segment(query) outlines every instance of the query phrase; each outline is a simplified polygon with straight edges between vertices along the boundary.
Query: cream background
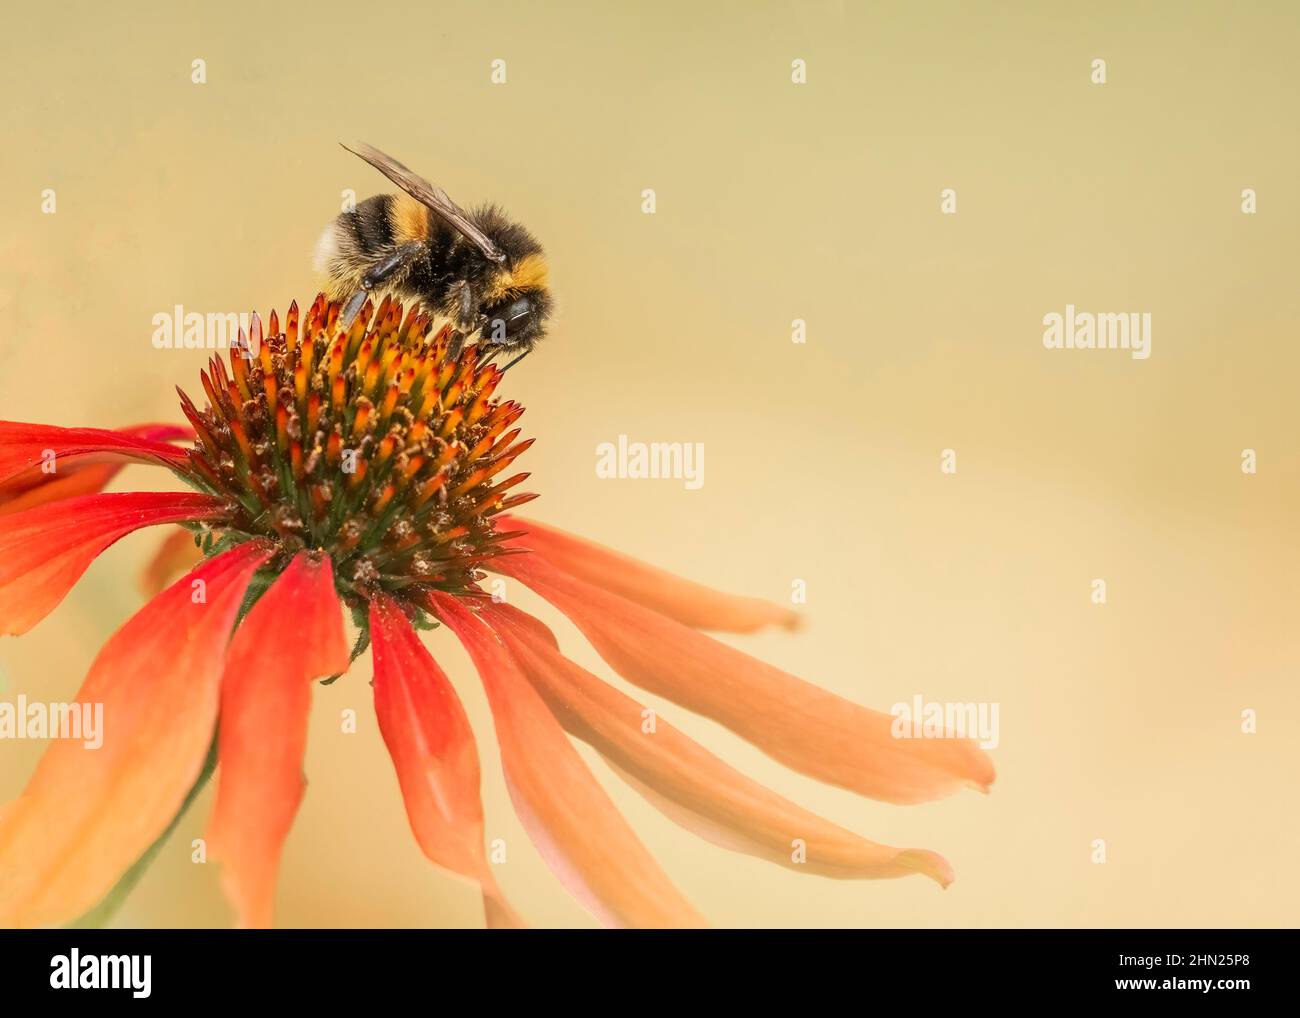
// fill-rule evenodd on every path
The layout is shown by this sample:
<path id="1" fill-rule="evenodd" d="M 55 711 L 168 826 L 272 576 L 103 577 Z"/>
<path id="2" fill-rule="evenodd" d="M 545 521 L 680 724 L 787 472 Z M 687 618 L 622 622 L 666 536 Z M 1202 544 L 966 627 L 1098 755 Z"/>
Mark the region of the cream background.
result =
<path id="1" fill-rule="evenodd" d="M 525 402 L 536 516 L 724 588 L 783 599 L 797 576 L 809 584 L 806 631 L 735 640 L 753 653 L 880 710 L 913 695 L 1002 705 L 995 791 L 910 809 L 871 803 L 793 775 L 711 724 L 661 704 L 664 713 L 758 777 L 873 839 L 943 851 L 958 871 L 947 893 L 922 879 L 847 884 L 794 874 L 698 842 L 598 770 L 674 880 L 715 923 L 761 926 L 1293 925 L 1296 918 L 1298 671 L 1300 435 L 1297 406 L 1297 9 L 1290 3 L 1002 4 L 701 3 L 348 5 L 304 4 L 29 5 L 8 11 L 3 47 L 0 418 L 104 426 L 178 417 L 172 385 L 195 391 L 201 355 L 149 346 L 156 311 L 268 309 L 311 300 L 310 248 L 348 186 L 364 198 L 384 182 L 335 142 L 367 139 L 435 179 L 463 203 L 497 199 L 547 243 L 562 315 L 544 349 L 512 374 L 508 394 Z M 367 665 L 316 695 L 304 807 L 286 848 L 278 917 L 284 926 L 477 924 L 476 896 L 426 863 L 412 840 L 369 704 Z M 0 644 L 12 694 L 69 699 L 101 642 L 139 605 L 133 579 L 159 535 L 144 532 L 116 545 L 34 634 Z M 482 693 L 463 653 L 441 634 L 431 644 L 460 687 L 481 738 L 490 836 L 508 840 L 503 887 L 537 925 L 589 923 L 547 873 L 507 806 Z M 206 794 L 118 919 L 127 926 L 226 924 L 215 868 L 188 862 L 212 801 Z M 1153 356 L 1043 350 L 1041 317 L 1065 306 L 1153 313 Z M 636 440 L 705 442 L 706 485 L 595 479 L 594 445 L 623 433 Z M 40 747 L 0 743 L 0 795 L 19 793 Z M 1109 605 L 1089 604 L 1091 578 L 1108 579 Z M 596 661 L 569 627 L 563 642 L 584 664 Z M 939 214 L 942 187 L 958 189 L 958 215 Z M 339 734 L 342 708 L 358 710 L 361 732 Z M 1258 449 L 1259 475 L 1240 473 L 1242 448 Z M 1108 85 L 1088 82 L 1092 58 L 1108 60 Z M 489 84 L 491 59 L 507 59 L 508 84 Z M 957 450 L 958 474 L 939 474 L 941 449 Z M 1240 213 L 1242 188 L 1258 190 L 1258 215 Z M 1258 711 L 1258 735 L 1239 733 L 1242 709 Z M 792 318 L 808 320 L 807 345 L 789 342 Z M 808 85 L 789 83 L 794 57 L 808 61 Z M 640 214 L 643 187 L 657 189 L 658 214 Z M 1090 863 L 1091 839 L 1107 839 L 1108 864 Z M 39 213 L 44 187 L 57 189 L 57 215 Z M 192 59 L 207 60 L 207 85 L 190 84 Z M 133 468 L 119 486 L 148 486 L 153 475 Z"/>

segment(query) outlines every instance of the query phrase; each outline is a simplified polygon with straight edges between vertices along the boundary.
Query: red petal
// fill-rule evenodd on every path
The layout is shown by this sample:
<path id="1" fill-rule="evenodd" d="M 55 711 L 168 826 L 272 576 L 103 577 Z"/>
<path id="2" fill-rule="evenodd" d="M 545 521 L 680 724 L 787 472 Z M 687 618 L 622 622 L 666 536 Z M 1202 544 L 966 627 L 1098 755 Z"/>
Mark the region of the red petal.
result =
<path id="1" fill-rule="evenodd" d="M 470 653 L 481 676 L 492 709 L 505 774 L 518 815 L 554 873 L 581 902 L 608 925 L 643 927 L 702 926 L 703 920 L 668 879 L 611 802 L 495 633 L 451 596 L 436 592 L 432 597 L 438 613 Z"/>
<path id="2" fill-rule="evenodd" d="M 892 848 L 873 843 L 802 808 L 749 779 L 659 718 L 652 733 L 643 730 L 643 706 L 558 653 L 528 622 L 530 617 L 507 605 L 485 607 L 483 614 L 565 729 L 597 749 L 626 780 L 675 821 L 717 843 L 801 871 L 841 878 L 892 878 L 923 872 L 944 886 L 952 881 L 952 869 L 943 857 L 926 850 Z M 805 858 L 798 862 L 793 859 L 796 839 L 804 844 Z"/>
<path id="3" fill-rule="evenodd" d="M 852 703 L 634 603 L 567 576 L 532 555 L 501 559 L 499 568 L 515 576 L 565 613 L 616 671 L 635 684 L 723 724 L 795 770 L 873 798 L 903 804 L 934 800 L 969 785 L 986 790 L 995 777 L 990 757 L 969 739 L 896 739 L 892 733 L 893 717 Z"/>
<path id="4" fill-rule="evenodd" d="M 753 632 L 774 624 L 793 630 L 800 624 L 800 616 L 791 610 L 765 600 L 723 593 L 675 575 L 609 548 L 564 531 L 522 518 L 503 516 L 498 523 L 502 530 L 527 529 L 527 535 L 508 542 L 510 546 L 530 549 L 552 566 L 569 575 L 627 599 L 691 627 L 741 633 Z"/>
<path id="5" fill-rule="evenodd" d="M 282 847 L 306 787 L 301 770 L 306 743 L 312 679 L 346 672 L 350 658 L 329 560 L 301 552 L 248 612 L 232 638 L 222 683 L 219 734 L 219 782 L 208 838 L 212 859 L 223 862 L 223 885 L 243 927 L 270 927 L 276 878 Z"/>
<path id="6" fill-rule="evenodd" d="M 54 454 L 53 465 L 57 471 L 64 460 L 94 455 L 120 461 L 148 462 L 182 469 L 189 463 L 186 450 L 168 444 L 164 438 L 185 438 L 188 430 L 166 425 L 144 425 L 120 431 L 89 428 L 70 428 L 0 421 L 0 483 L 47 462 L 49 452 Z"/>
<path id="7" fill-rule="evenodd" d="M 446 676 L 419 639 L 398 605 L 382 592 L 371 600 L 370 621 L 374 670 L 374 700 L 379 726 L 395 768 L 413 833 L 424 854 L 437 865 L 476 882 L 482 889 L 488 926 L 522 926 L 500 892 L 484 853 L 484 828 L 480 792 L 480 770 L 475 742 L 465 711 Z"/>
<path id="8" fill-rule="evenodd" d="M 270 552 L 263 544 L 247 543 L 209 561 L 148 604 L 111 637 L 97 657 L 78 696 L 78 704 L 102 704 L 102 746 L 89 750 L 81 740 L 52 740 L 22 797 L 0 813 L 0 927 L 48 925 L 67 922 L 94 906 L 167 827 L 176 814 L 204 765 L 217 716 L 220 678 L 231 627 L 250 578 Z M 196 604 L 197 589 L 203 589 L 206 597 Z"/>
<path id="9" fill-rule="evenodd" d="M 223 519 L 228 511 L 222 499 L 196 493 L 121 493 L 75 497 L 9 515 L 0 516 L 0 634 L 20 634 L 31 628 L 59 604 L 96 556 L 120 538 L 142 527 L 158 524 Z"/>

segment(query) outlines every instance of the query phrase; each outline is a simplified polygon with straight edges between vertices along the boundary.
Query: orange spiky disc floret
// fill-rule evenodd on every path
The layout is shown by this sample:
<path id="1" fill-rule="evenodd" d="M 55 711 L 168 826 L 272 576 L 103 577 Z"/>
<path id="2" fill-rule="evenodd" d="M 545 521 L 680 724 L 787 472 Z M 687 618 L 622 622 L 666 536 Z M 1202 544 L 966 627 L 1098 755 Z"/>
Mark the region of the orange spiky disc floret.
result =
<path id="1" fill-rule="evenodd" d="M 508 553 L 502 543 L 515 535 L 496 531 L 492 517 L 536 496 L 508 492 L 529 475 L 500 476 L 533 440 L 518 441 L 522 405 L 492 398 L 504 373 L 476 345 L 460 350 L 448 325 L 431 336 L 429 315 L 385 298 L 376 310 L 369 302 L 347 332 L 338 327 L 339 305 L 320 294 L 300 323 L 297 302 L 290 305 L 283 331 L 273 311 L 265 333 L 256 314 L 226 363 L 214 357 L 200 377 L 209 404 L 203 412 L 180 389 L 182 408 L 198 434 L 189 460 L 196 483 L 235 505 L 231 536 L 273 538 L 286 556 L 308 547 L 330 554 L 341 593 L 362 593 L 379 587 L 412 603 L 416 594 L 430 588 L 471 596 L 485 560 Z"/>

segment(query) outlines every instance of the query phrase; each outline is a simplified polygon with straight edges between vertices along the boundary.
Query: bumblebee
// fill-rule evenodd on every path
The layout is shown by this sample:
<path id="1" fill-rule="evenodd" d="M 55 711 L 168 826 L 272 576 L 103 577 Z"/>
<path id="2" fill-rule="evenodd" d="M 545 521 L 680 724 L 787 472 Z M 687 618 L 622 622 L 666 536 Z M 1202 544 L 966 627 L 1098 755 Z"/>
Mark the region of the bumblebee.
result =
<path id="1" fill-rule="evenodd" d="M 517 353 L 506 368 L 523 358 L 543 336 L 554 304 L 548 288 L 548 269 L 542 247 L 527 229 L 509 219 L 499 208 L 489 204 L 468 212 L 456 205 L 445 192 L 378 149 L 362 144 L 357 148 L 343 147 L 372 165 L 401 189 L 401 193 L 374 195 L 338 216 L 325 230 L 316 247 L 316 269 L 325 276 L 325 290 L 331 299 L 348 302 L 340 318 L 345 329 L 354 320 L 368 297 L 387 293 L 420 303 L 431 313 L 449 320 L 456 331 L 456 349 L 476 334 L 485 356 L 507 351 Z"/>

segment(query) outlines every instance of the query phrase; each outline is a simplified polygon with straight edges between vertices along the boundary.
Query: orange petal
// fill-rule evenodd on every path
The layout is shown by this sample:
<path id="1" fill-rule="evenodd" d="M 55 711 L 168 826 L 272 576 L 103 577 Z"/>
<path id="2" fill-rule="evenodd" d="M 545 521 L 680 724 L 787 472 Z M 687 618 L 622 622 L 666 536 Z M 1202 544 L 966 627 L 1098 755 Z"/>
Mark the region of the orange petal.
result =
<path id="1" fill-rule="evenodd" d="M 139 577 L 138 586 L 141 592 L 146 598 L 154 596 L 185 572 L 194 567 L 202 557 L 202 552 L 196 544 L 194 533 L 183 528 L 178 528 L 168 533 L 159 544 L 154 554 Z"/>
<path id="2" fill-rule="evenodd" d="M 556 569 L 664 615 L 690 627 L 741 633 L 753 632 L 774 624 L 794 630 L 802 621 L 796 612 L 768 601 L 750 597 L 726 594 L 673 574 L 576 535 L 523 518 L 502 516 L 498 524 L 503 531 L 527 529 L 527 535 L 508 542 L 511 547 L 530 549 Z"/>
<path id="3" fill-rule="evenodd" d="M 65 498 L 102 491 L 130 459 L 116 453 L 84 453 L 75 455 L 64 452 L 60 457 L 56 450 L 55 471 L 49 474 L 42 455 L 42 465 L 34 465 L 0 482 L 0 515 L 21 511 L 39 505 Z M 148 424 L 121 429 L 117 432 L 129 438 L 157 442 L 195 438 L 192 428 L 158 424 Z"/>
<path id="4" fill-rule="evenodd" d="M 188 453 L 183 449 L 167 443 L 168 438 L 182 438 L 192 433 L 187 429 L 164 425 L 144 425 L 119 431 L 90 428 L 66 428 L 17 422 L 0 421 L 0 483 L 51 461 L 56 472 L 64 461 L 92 456 L 117 462 L 138 461 L 183 469 L 189 462 Z"/>
<path id="5" fill-rule="evenodd" d="M 270 553 L 265 546 L 250 541 L 207 562 L 144 607 L 109 639 L 98 655 L 78 696 L 78 704 L 102 705 L 102 745 L 91 750 L 80 740 L 52 740 L 21 798 L 6 808 L 0 820 L 0 927 L 49 925 L 66 922 L 92 908 L 170 824 L 204 766 L 217 716 L 220 678 L 231 627 L 251 576 Z"/>
<path id="6" fill-rule="evenodd" d="M 145 526 L 175 522 L 222 519 L 228 512 L 224 500 L 199 493 L 143 493 L 97 494 L 72 498 L 0 517 L 0 636 L 26 632 L 59 604 L 97 555 L 123 536 Z"/>
<path id="7" fill-rule="evenodd" d="M 187 425 L 180 425 L 169 423 L 148 423 L 146 424 L 129 426 L 115 430 L 122 434 L 152 442 L 194 441 L 196 435 L 194 429 Z"/>
<path id="8" fill-rule="evenodd" d="M 892 733 L 893 717 L 852 703 L 634 603 L 563 574 L 535 556 L 518 556 L 500 560 L 499 568 L 524 582 L 570 618 L 612 668 L 631 682 L 719 722 L 797 771 L 876 799 L 903 804 L 934 800 L 969 785 L 986 790 L 995 777 L 989 756 L 970 739 L 896 739 Z"/>
<path id="9" fill-rule="evenodd" d="M 127 462 L 139 452 L 138 443 L 128 442 L 131 455 L 125 456 L 117 452 L 68 451 L 68 447 L 55 445 L 42 447 L 41 462 L 23 469 L 0 481 L 0 514 L 15 512 L 62 498 L 102 491 Z M 157 424 L 149 424 L 120 429 L 116 433 L 128 440 L 141 439 L 147 442 L 162 442 L 195 437 L 192 428 Z M 47 452 L 55 453 L 52 473 L 46 457 Z M 4 439 L 0 437 L 0 459 L 4 456 Z M 5 433 L 4 425 L 0 423 L 0 436 Z M 21 437 L 10 431 L 10 439 Z"/>
<path id="10" fill-rule="evenodd" d="M 398 604 L 382 592 L 370 601 L 370 625 L 374 671 L 374 700 L 379 726 L 396 770 L 411 828 L 424 854 L 437 865 L 477 883 L 483 892 L 487 925 L 517 927 L 523 925 L 500 892 L 483 851 L 484 833 L 478 754 L 468 718 L 450 682 L 419 639 Z"/>
<path id="11" fill-rule="evenodd" d="M 716 843 L 801 871 L 839 878 L 894 878 L 922 872 L 946 887 L 952 880 L 952 869 L 942 856 L 927 850 L 893 848 L 873 843 L 804 809 L 751 780 L 660 719 L 656 719 L 653 732 L 643 731 L 643 706 L 561 655 L 526 622 L 530 617 L 506 605 L 494 605 L 483 610 L 483 617 L 497 632 L 524 673 L 568 731 L 597 749 L 626 780 L 671 818 Z M 802 842 L 804 858 L 795 862 L 795 849 Z"/>
<path id="12" fill-rule="evenodd" d="M 116 464 L 89 464 L 68 467 L 64 472 L 51 478 L 36 471 L 32 478 L 22 475 L 5 485 L 0 485 L 0 515 L 8 515 L 67 498 L 101 492 L 122 467 Z"/>
<path id="13" fill-rule="evenodd" d="M 704 921 L 668 879 L 612 803 L 495 633 L 451 596 L 437 592 L 431 597 L 438 614 L 470 653 L 482 679 L 492 710 L 505 773 L 517 814 L 550 867 L 570 892 L 607 925 L 641 927 L 696 927 Z"/>
<path id="14" fill-rule="evenodd" d="M 231 641 L 222 682 L 218 744 L 219 776 L 217 794 L 208 836 L 211 858 L 223 863 L 223 886 L 244 928 L 271 926 L 275 883 L 282 848 L 306 786 L 300 770 L 306 745 L 312 679 L 346 672 L 351 661 L 329 559 L 301 552 L 258 600 L 239 625 Z"/>

